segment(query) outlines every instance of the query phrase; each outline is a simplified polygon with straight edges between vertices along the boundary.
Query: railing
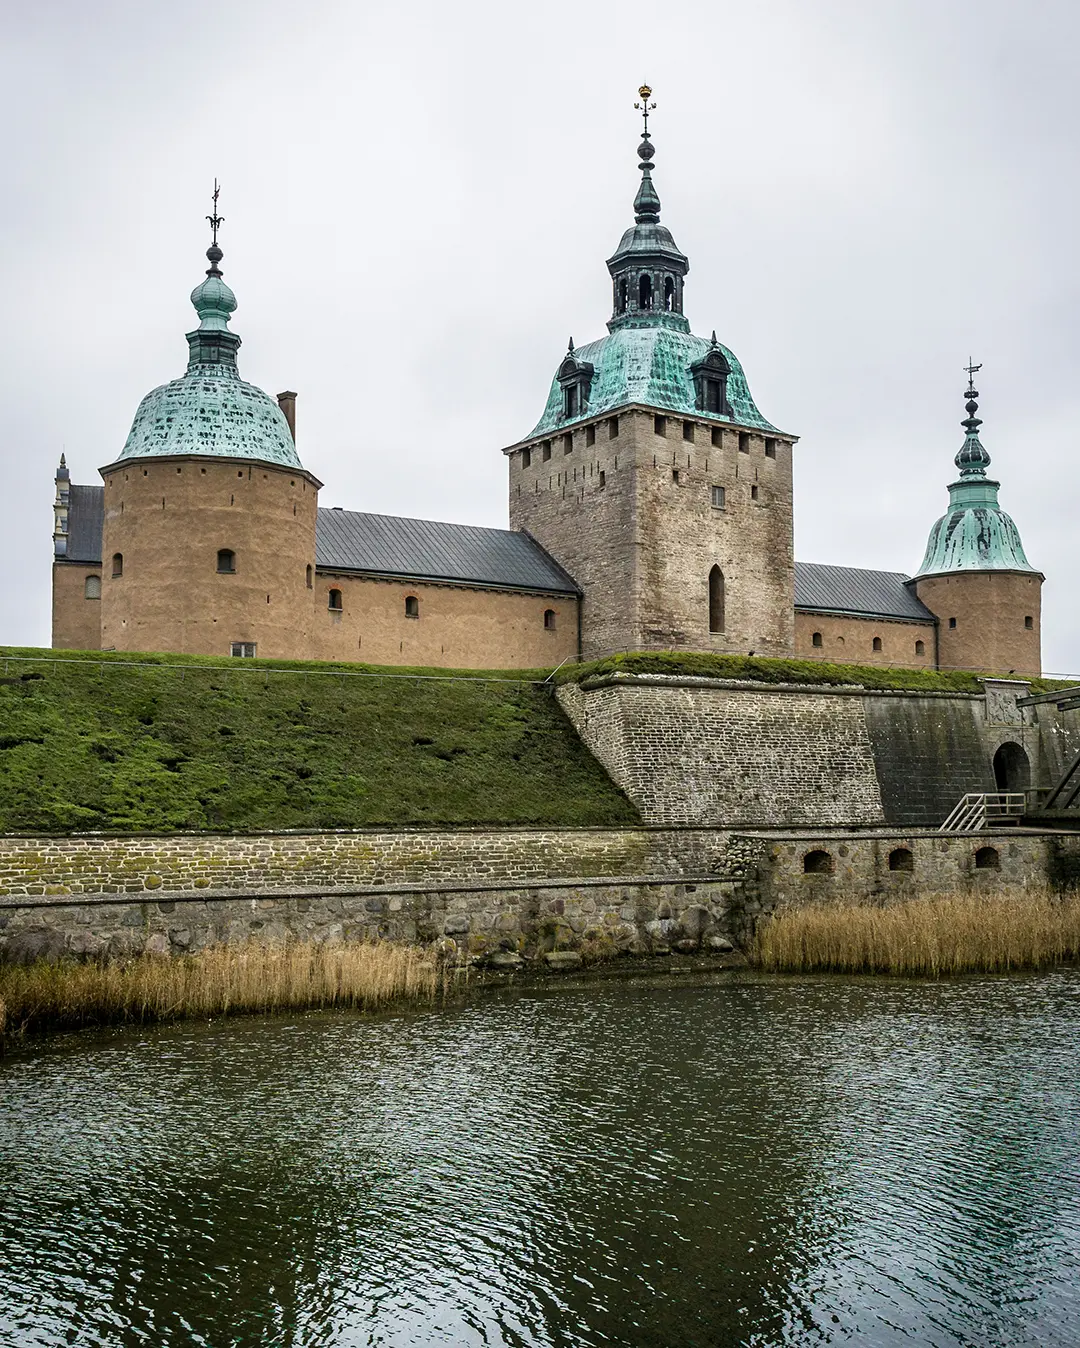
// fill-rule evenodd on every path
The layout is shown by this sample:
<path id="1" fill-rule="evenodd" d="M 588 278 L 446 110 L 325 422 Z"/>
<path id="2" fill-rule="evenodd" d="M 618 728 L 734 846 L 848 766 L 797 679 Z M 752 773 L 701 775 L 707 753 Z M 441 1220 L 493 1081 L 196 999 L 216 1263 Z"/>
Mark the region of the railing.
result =
<path id="1" fill-rule="evenodd" d="M 938 831 L 975 832 L 986 828 L 991 824 L 1017 824 L 1026 812 L 1027 804 L 1026 794 L 1022 792 L 1004 792 L 1000 793 L 970 793 L 965 795 L 940 827 Z"/>

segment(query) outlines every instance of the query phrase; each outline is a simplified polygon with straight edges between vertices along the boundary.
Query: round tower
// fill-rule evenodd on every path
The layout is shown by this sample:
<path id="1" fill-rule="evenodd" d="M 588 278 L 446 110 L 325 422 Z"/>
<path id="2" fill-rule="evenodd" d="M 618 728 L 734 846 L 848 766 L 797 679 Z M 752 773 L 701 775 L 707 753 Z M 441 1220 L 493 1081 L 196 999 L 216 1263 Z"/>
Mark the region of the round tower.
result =
<path id="1" fill-rule="evenodd" d="M 998 505 L 999 482 L 986 476 L 991 458 L 979 440 L 978 395 L 972 377 L 981 366 L 968 366 L 969 383 L 966 395 L 965 441 L 954 459 L 960 478 L 949 485 L 950 507 L 931 530 L 924 558 L 912 582 L 917 596 L 938 618 L 938 666 L 943 669 L 973 669 L 992 673 L 1036 676 L 1041 673 L 1040 605 L 1043 576 L 1028 563 L 1016 524 Z"/>
<path id="2" fill-rule="evenodd" d="M 200 325 L 188 334 L 189 362 L 184 376 L 153 390 L 141 401 L 121 457 L 102 469 L 105 503 L 102 550 L 102 649 L 302 658 L 311 656 L 317 494 L 321 483 L 300 465 L 287 416 L 269 395 L 240 379 L 236 358 L 241 339 L 227 327 L 238 302 L 220 271 L 216 184 L 207 276 L 190 294 Z"/>

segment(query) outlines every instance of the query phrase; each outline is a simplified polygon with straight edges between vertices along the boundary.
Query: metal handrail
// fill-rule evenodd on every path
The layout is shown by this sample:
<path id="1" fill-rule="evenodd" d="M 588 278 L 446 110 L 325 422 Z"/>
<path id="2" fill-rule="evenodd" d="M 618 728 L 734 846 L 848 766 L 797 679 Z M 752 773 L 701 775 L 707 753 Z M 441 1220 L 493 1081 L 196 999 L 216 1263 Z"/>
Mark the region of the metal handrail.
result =
<path id="1" fill-rule="evenodd" d="M 1003 822 L 1017 822 L 1026 813 L 1027 805 L 1026 792 L 996 792 L 992 793 L 967 793 L 956 805 L 938 831 L 974 832 L 986 828 L 990 821 Z"/>

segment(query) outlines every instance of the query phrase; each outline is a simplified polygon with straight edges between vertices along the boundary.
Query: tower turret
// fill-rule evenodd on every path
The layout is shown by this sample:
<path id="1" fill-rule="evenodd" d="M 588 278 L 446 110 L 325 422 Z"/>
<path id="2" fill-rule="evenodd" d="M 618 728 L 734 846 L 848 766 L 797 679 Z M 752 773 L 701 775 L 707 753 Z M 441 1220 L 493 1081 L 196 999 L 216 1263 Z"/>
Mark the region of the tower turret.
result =
<path id="1" fill-rule="evenodd" d="M 236 359 L 241 340 L 228 326 L 238 301 L 222 275 L 216 181 L 207 274 L 190 295 L 200 323 L 187 336 L 189 359 L 185 375 L 151 391 L 141 402 L 120 457 L 102 469 L 105 496 L 101 641 L 105 649 L 169 651 L 301 658 L 309 654 L 313 606 L 316 502 L 320 484 L 300 463 L 287 417 L 275 399 L 240 378 Z"/>
<path id="2" fill-rule="evenodd" d="M 1040 636 L 1040 595 L 1043 576 L 1027 560 L 1017 526 L 998 503 L 999 482 L 986 475 L 991 459 L 979 437 L 978 397 L 973 378 L 982 365 L 969 364 L 965 397 L 964 440 L 954 460 L 960 476 L 949 485 L 949 508 L 931 529 L 923 560 L 911 583 L 919 598 L 939 617 L 939 664 L 941 668 L 974 668 L 996 673 L 1038 674 L 1041 669 Z"/>
<path id="3" fill-rule="evenodd" d="M 613 312 L 606 336 L 568 350 L 557 366 L 542 417 L 527 437 L 509 448 L 511 527 L 532 533 L 575 579 L 583 591 L 582 646 L 587 658 L 620 649 L 671 648 L 787 654 L 793 649 L 794 576 L 792 542 L 791 449 L 795 438 L 778 430 L 759 413 L 736 355 L 716 339 L 693 336 L 682 307 L 689 262 L 660 218 L 661 202 L 653 178 L 655 151 L 649 129 L 651 88 L 639 89 L 644 125 L 638 152 L 640 180 L 634 201 L 634 220 L 607 263 L 613 286 Z"/>

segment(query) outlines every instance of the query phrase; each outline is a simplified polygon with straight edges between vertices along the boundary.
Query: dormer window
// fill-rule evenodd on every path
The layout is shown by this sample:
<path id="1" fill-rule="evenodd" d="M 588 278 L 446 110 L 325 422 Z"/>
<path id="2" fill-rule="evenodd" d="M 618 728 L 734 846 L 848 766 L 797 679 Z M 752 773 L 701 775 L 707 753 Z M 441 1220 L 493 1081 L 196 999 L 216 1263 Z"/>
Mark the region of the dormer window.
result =
<path id="1" fill-rule="evenodd" d="M 591 363 L 577 360 L 571 347 L 559 368 L 557 377 L 563 393 L 563 419 L 571 419 L 584 415 L 587 410 L 594 368 Z"/>
<path id="2" fill-rule="evenodd" d="M 702 359 L 690 367 L 695 385 L 696 405 L 700 410 L 720 415 L 731 415 L 732 411 L 727 396 L 727 385 L 731 367 L 719 346 L 714 344 Z"/>

